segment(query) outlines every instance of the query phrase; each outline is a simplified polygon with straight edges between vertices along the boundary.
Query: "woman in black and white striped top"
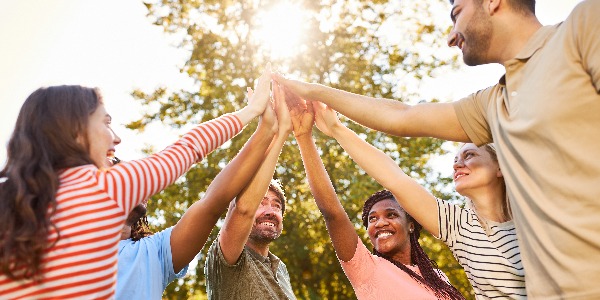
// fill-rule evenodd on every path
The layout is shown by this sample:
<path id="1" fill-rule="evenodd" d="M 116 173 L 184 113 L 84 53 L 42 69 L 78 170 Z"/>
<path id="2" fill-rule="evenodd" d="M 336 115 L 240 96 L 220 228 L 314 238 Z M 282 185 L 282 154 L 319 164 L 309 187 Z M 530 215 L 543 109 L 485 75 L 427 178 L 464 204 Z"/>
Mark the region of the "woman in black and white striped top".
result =
<path id="1" fill-rule="evenodd" d="M 320 130 L 335 138 L 356 163 L 393 194 L 402 207 L 427 230 L 447 244 L 465 271 L 478 299 L 508 298 L 519 299 L 526 298 L 524 274 L 514 226 L 507 198 L 504 180 L 493 146 L 489 145 L 478 147 L 473 144 L 463 144 L 455 159 L 453 176 L 457 192 L 467 198 L 467 206 L 463 208 L 457 205 L 437 200 L 431 193 L 410 177 L 386 154 L 364 141 L 340 122 L 333 110 L 315 102 L 316 123 Z"/>

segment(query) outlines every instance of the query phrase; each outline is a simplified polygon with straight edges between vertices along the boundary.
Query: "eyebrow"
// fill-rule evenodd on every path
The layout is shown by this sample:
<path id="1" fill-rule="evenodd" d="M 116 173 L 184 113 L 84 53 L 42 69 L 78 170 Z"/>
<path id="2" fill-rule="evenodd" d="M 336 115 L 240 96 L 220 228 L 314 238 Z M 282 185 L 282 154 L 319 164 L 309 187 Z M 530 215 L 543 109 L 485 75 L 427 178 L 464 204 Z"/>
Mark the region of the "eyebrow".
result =
<path id="1" fill-rule="evenodd" d="M 389 208 L 387 208 L 383 211 L 387 212 L 391 211 L 398 212 L 399 210 L 399 209 L 391 207 Z M 370 213 L 369 211 L 369 216 L 370 216 L 376 212 L 372 211 Z"/>

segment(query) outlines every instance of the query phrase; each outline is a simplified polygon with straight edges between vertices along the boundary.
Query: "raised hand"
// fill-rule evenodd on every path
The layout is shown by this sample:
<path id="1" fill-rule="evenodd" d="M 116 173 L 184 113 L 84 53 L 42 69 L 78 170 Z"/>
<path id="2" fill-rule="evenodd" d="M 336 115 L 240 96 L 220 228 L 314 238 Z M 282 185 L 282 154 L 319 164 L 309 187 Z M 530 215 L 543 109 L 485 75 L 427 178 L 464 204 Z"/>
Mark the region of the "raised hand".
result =
<path id="1" fill-rule="evenodd" d="M 273 103 L 270 101 L 269 102 L 259 119 L 259 126 L 263 126 L 271 130 L 271 132 L 276 133 L 278 129 L 278 125 L 277 118 L 274 111 L 273 107 Z M 253 88 L 248 87 L 247 89 L 248 93 L 248 98 L 252 97 L 254 93 L 252 89 Z"/>
<path id="2" fill-rule="evenodd" d="M 300 98 L 308 100 L 314 100 L 310 96 L 311 88 L 312 84 L 300 81 L 285 78 L 283 74 L 279 73 L 272 73 L 272 79 L 281 85 L 285 86 L 285 88 L 289 89 L 292 93 L 298 95 Z"/>
<path id="3" fill-rule="evenodd" d="M 273 86 L 274 104 L 275 112 L 277 115 L 278 124 L 279 128 L 279 134 L 287 135 L 291 132 L 292 128 L 292 123 L 289 110 L 286 104 L 286 95 L 284 91 L 282 86 L 274 82 Z"/>
<path id="4" fill-rule="evenodd" d="M 341 122 L 337 116 L 337 112 L 331 108 L 320 102 L 311 101 L 311 104 L 313 108 L 315 116 L 315 122 L 319 130 L 328 136 L 333 137 L 335 130 L 344 126 Z"/>
<path id="5" fill-rule="evenodd" d="M 256 87 L 256 89 L 251 97 L 249 97 L 249 101 L 248 108 L 257 116 L 262 114 L 267 107 L 270 102 L 270 98 L 271 66 L 269 62 L 265 69 L 259 78 Z"/>
<path id="6" fill-rule="evenodd" d="M 306 134 L 311 134 L 314 123 L 315 116 L 313 108 L 309 103 L 311 101 L 305 101 L 295 94 L 288 89 L 284 87 L 285 95 L 285 100 L 288 107 L 290 111 L 294 134 L 296 138 Z"/>

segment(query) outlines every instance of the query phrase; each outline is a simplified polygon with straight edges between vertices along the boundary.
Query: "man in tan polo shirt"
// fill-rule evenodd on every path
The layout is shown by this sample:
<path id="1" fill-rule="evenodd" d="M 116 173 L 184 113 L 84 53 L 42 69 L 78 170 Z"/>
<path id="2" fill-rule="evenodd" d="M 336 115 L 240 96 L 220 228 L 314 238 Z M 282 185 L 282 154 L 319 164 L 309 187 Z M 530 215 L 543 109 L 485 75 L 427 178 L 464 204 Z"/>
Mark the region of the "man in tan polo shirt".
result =
<path id="1" fill-rule="evenodd" d="M 465 63 L 471 65 L 497 63 L 505 65 L 506 73 L 497 84 L 453 103 L 428 103 L 411 106 L 398 101 L 361 96 L 316 84 L 309 84 L 274 75 L 274 79 L 285 85 L 304 98 L 323 102 L 351 119 L 371 128 L 399 136 L 427 136 L 482 145 L 494 141 L 497 147 L 500 164 L 506 181 L 518 235 L 525 271 L 528 296 L 535 299 L 600 299 L 600 285 L 596 282 L 600 275 L 600 16 L 600 0 L 587 0 L 579 4 L 563 23 L 552 26 L 542 26 L 534 14 L 535 0 L 453 0 L 451 15 L 454 25 L 448 43 L 461 49 Z"/>

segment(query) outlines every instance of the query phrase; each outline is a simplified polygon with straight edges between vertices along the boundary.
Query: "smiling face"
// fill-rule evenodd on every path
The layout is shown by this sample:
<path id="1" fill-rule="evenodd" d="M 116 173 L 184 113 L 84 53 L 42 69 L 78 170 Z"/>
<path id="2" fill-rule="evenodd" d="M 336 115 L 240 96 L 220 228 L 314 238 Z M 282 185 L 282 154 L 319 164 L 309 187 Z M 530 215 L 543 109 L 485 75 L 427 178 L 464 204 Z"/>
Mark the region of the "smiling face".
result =
<path id="1" fill-rule="evenodd" d="M 471 143 L 466 143 L 459 151 L 455 157 L 453 168 L 454 172 L 453 177 L 457 192 L 467 197 L 478 189 L 485 188 L 497 183 L 503 178 L 497 160 L 493 158 L 491 153 L 485 149 L 486 146 L 478 147 Z"/>
<path id="2" fill-rule="evenodd" d="M 87 129 L 87 133 L 89 141 L 89 153 L 90 157 L 98 167 L 103 167 L 107 165 L 107 157 L 111 157 L 114 156 L 115 148 L 121 141 L 119 137 L 114 132 L 111 127 L 111 116 L 107 113 L 103 104 L 99 104 L 96 110 L 90 115 Z"/>
<path id="3" fill-rule="evenodd" d="M 486 14 L 480 0 L 456 0 L 451 11 L 451 16 L 454 26 L 448 39 L 448 46 L 458 46 L 462 50 L 464 63 L 471 66 L 489 63 L 488 57 L 491 46 L 491 40 L 493 33 L 493 29 L 490 16 Z"/>
<path id="4" fill-rule="evenodd" d="M 410 230 L 414 230 L 414 224 L 408 221 L 406 213 L 394 199 L 385 199 L 374 204 L 371 208 L 368 215 L 367 232 L 374 247 L 378 252 L 390 257 L 406 257 L 410 258 L 411 248 L 409 236 L 410 236 Z"/>
<path id="5" fill-rule="evenodd" d="M 280 236 L 283 228 L 283 222 L 282 200 L 278 197 L 276 193 L 269 189 L 265 196 L 263 198 L 255 215 L 255 221 L 253 225 L 248 239 L 260 244 L 267 244 L 276 239 Z"/>

